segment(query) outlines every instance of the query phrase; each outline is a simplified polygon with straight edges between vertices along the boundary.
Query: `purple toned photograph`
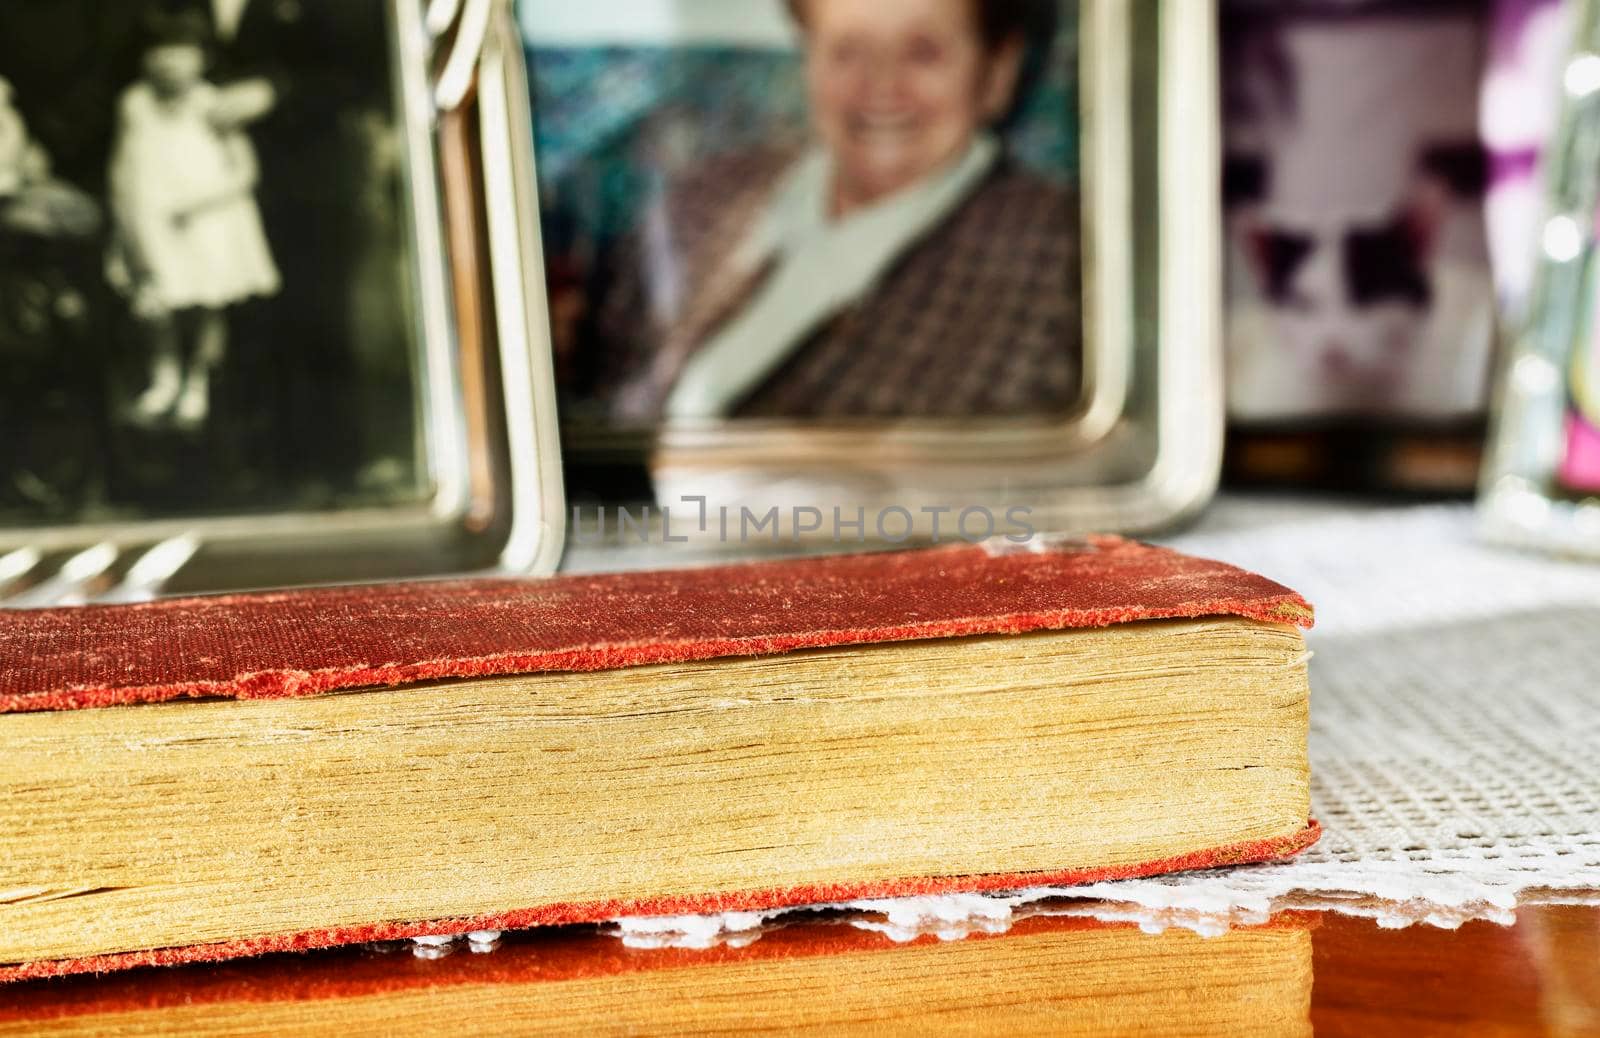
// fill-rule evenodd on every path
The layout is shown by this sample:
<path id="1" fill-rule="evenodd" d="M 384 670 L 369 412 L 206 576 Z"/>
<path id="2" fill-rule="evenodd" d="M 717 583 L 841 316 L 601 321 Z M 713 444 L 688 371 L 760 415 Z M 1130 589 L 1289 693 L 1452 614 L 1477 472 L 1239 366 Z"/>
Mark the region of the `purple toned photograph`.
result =
<path id="1" fill-rule="evenodd" d="M 1478 414 L 1485 406 L 1496 320 L 1485 219 L 1488 158 L 1480 136 L 1480 86 L 1489 41 L 1481 3 L 1375 3 L 1232 6 L 1224 17 L 1224 105 L 1229 407 L 1234 419 L 1245 422 L 1361 416 L 1440 419 Z"/>

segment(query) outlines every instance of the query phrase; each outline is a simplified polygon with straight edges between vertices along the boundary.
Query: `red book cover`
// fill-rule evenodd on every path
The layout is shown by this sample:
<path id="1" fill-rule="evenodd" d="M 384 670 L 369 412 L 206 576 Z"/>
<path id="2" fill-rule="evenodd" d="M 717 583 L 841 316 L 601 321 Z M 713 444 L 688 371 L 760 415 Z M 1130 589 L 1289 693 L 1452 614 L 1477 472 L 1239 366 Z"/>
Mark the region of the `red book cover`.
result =
<path id="1" fill-rule="evenodd" d="M 1134 621 L 1232 615 L 1310 627 L 1312 609 L 1299 595 L 1272 581 L 1231 566 L 1113 537 L 1047 547 L 955 545 L 929 549 L 605 575 L 568 575 L 538 580 L 469 580 L 324 588 L 175 599 L 143 604 L 0 612 L 0 714 L 150 704 L 186 697 L 271 698 L 479 676 L 592 670 L 889 641 L 1103 626 Z M 1167 861 L 1056 874 L 908 878 L 902 882 L 775 890 L 589 905 L 544 905 L 484 918 L 390 923 L 59 962 L 0 964 L 0 980 L 148 964 L 196 961 L 373 939 L 647 915 L 773 907 L 877 896 L 1084 882 L 1283 857 L 1309 846 L 1319 834 L 1314 822 L 1293 837 L 1202 850 Z"/>

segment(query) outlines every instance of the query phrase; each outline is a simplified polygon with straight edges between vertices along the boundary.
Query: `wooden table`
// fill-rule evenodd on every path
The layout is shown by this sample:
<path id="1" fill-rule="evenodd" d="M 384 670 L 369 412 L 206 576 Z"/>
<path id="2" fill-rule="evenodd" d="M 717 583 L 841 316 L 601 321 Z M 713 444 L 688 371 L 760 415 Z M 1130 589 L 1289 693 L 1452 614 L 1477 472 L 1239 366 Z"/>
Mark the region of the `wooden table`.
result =
<path id="1" fill-rule="evenodd" d="M 1520 908 L 1514 927 L 1478 920 L 1453 931 L 1423 926 L 1386 931 L 1367 921 L 1325 913 L 1313 935 L 1314 982 L 1311 1016 L 1317 1035 L 1427 1035 L 1431 1034 L 1536 1035 L 1600 1035 L 1600 906 L 1546 906 Z"/>
<path id="2" fill-rule="evenodd" d="M 1600 1035 L 1600 906 L 1523 908 L 1514 927 L 1475 921 L 1452 931 L 1423 926 L 1388 931 L 1368 920 L 1332 914 L 1287 913 L 1266 925 L 1203 938 L 1182 929 L 1147 935 L 1131 925 L 1053 916 L 1022 918 L 1006 933 L 946 941 L 929 936 L 903 944 L 837 920 L 808 921 L 772 930 L 745 948 L 640 950 L 585 928 L 512 935 L 488 955 L 460 949 L 437 961 L 419 960 L 401 945 L 386 950 L 348 949 L 235 963 L 33 983 L 0 990 L 0 1034 L 315 1034 L 715 1033 L 749 1029 L 827 1033 L 1265 1034 L 1386 1035 Z"/>

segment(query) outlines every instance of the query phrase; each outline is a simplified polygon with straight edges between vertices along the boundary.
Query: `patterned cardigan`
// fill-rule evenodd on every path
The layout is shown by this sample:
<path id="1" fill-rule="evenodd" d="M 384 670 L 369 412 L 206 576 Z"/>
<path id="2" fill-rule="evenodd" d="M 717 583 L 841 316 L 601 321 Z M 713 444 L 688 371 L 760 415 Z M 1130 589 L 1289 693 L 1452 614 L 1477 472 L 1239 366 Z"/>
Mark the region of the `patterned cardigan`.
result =
<path id="1" fill-rule="evenodd" d="M 734 409 L 737 417 L 850 418 L 993 416 L 1058 412 L 1070 407 L 1079 392 L 1082 355 L 1077 197 L 1074 193 L 1001 160 L 960 205 L 897 259 L 875 288 L 821 328 Z M 618 422 L 657 420 L 681 362 L 751 297 L 765 271 L 740 283 L 718 274 L 797 155 L 773 149 L 716 159 L 667 192 L 643 230 L 632 238 L 597 315 L 601 398 Z"/>

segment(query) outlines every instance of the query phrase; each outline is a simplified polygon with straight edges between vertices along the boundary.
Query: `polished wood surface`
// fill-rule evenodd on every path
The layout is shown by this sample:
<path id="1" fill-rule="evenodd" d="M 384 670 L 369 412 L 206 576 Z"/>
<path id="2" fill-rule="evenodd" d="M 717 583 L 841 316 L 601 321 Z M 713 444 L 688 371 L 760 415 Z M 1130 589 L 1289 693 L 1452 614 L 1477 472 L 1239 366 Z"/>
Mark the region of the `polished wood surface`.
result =
<path id="1" fill-rule="evenodd" d="M 1400 1035 L 1469 1034 L 1507 1036 L 1555 1035 L 1560 1036 L 1600 1035 L 1600 906 L 1533 906 L 1519 909 L 1513 927 L 1486 921 L 1470 922 L 1453 931 L 1423 925 L 1387 931 L 1366 920 L 1325 913 L 1314 935 L 1312 1019 L 1318 1035 Z"/>
<path id="2" fill-rule="evenodd" d="M 839 920 L 816 920 L 775 928 L 747 947 L 645 950 L 584 928 L 511 935 L 497 951 L 481 955 L 461 949 L 438 961 L 423 961 L 404 949 L 350 949 L 223 964 L 21 984 L 0 989 L 0 1034 L 359 1034 L 440 1029 L 449 1033 L 720 1033 L 744 1030 L 817 1033 L 1286 1034 L 1353 1035 L 1600 1035 L 1600 906 L 1523 907 L 1513 927 L 1479 920 L 1450 931 L 1426 926 L 1387 930 L 1366 919 L 1327 913 L 1286 913 L 1267 924 L 1203 938 L 1182 929 L 1147 935 L 1134 926 L 1052 916 L 1022 918 L 1004 933 L 897 943 Z"/>

